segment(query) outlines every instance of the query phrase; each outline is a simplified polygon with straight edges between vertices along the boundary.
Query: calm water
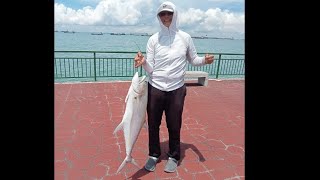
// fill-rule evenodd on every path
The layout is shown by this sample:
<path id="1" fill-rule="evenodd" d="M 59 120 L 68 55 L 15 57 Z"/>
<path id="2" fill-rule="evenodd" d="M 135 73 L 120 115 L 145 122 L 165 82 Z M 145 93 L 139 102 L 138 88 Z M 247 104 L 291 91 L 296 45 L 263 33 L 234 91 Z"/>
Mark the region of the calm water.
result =
<path id="1" fill-rule="evenodd" d="M 145 53 L 147 42 L 150 36 L 126 35 L 112 35 L 108 34 L 98 35 L 91 35 L 91 33 L 85 32 L 69 33 L 59 32 L 55 32 L 54 49 L 57 51 L 121 51 L 125 51 L 136 52 L 140 50 Z M 234 39 L 235 40 L 227 39 L 199 39 L 193 38 L 193 41 L 196 47 L 198 53 L 235 53 L 244 54 L 244 40 Z M 92 54 L 88 53 L 84 54 L 85 53 L 55 53 L 55 57 L 92 57 Z M 101 54 L 101 53 L 96 55 L 99 57 L 103 57 L 110 56 L 115 57 L 119 56 L 124 57 L 128 56 L 130 58 L 134 57 L 135 54 Z M 56 80 L 60 82 L 65 81 L 92 81 L 92 78 L 86 79 L 73 79 L 65 78 L 65 79 Z M 105 78 L 108 80 L 129 80 L 132 78 L 124 78 L 119 77 L 115 78 Z"/>
<path id="2" fill-rule="evenodd" d="M 62 50 L 60 51 L 69 50 L 75 50 L 106 51 L 138 51 L 139 49 L 144 52 L 146 48 L 146 44 L 150 36 L 124 35 L 112 35 L 108 34 L 98 35 L 91 35 L 91 33 L 84 32 L 70 33 L 59 32 L 55 32 L 54 39 L 54 46 L 55 50 Z M 240 53 L 244 54 L 244 40 L 234 39 L 235 40 L 225 39 L 197 39 L 193 38 L 193 41 L 196 47 L 198 53 L 202 52 L 205 53 Z"/>

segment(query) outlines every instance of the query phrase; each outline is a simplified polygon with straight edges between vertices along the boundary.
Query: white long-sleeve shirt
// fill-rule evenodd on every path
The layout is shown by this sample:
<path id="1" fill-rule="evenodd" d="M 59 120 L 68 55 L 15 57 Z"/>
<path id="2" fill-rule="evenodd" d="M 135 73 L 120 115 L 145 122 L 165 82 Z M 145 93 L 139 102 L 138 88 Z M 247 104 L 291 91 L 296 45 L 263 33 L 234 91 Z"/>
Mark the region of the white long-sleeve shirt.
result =
<path id="1" fill-rule="evenodd" d="M 142 65 L 147 72 L 149 77 L 149 83 L 154 87 L 160 90 L 165 91 L 171 91 L 179 88 L 184 85 L 184 77 L 188 62 L 195 66 L 204 65 L 205 61 L 204 57 L 200 57 L 198 56 L 194 45 L 191 36 L 187 33 L 177 29 L 176 26 L 177 16 L 178 12 L 175 10 L 175 6 L 172 4 L 170 4 L 174 10 L 173 18 L 170 26 L 169 27 L 164 26 L 158 15 L 158 19 L 161 27 L 161 31 L 152 35 L 149 39 L 147 43 L 146 52 L 146 62 Z M 158 12 L 161 11 L 159 7 Z"/>

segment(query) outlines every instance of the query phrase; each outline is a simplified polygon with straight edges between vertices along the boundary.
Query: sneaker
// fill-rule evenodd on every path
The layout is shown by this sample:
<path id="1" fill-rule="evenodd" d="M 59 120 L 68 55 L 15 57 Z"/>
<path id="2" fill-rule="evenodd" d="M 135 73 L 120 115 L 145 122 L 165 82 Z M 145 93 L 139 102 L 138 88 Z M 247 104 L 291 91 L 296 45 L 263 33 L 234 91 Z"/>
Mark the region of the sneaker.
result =
<path id="1" fill-rule="evenodd" d="M 175 172 L 178 165 L 178 161 L 176 159 L 169 157 L 169 158 L 165 166 L 164 171 L 168 173 L 170 173 Z"/>
<path id="2" fill-rule="evenodd" d="M 149 157 L 149 158 L 146 163 L 144 167 L 147 171 L 154 171 L 156 166 L 156 164 L 158 160 L 158 158 L 150 156 Z"/>

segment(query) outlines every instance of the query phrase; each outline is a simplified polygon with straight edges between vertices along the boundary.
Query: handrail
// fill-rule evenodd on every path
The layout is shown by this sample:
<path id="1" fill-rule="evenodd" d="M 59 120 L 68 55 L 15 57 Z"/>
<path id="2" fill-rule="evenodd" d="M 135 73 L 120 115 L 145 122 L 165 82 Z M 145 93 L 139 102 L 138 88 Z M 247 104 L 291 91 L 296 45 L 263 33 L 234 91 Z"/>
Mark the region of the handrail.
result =
<path id="1" fill-rule="evenodd" d="M 91 78 L 95 81 L 101 78 L 109 78 L 132 77 L 134 72 L 138 70 L 139 75 L 147 74 L 141 66 L 139 69 L 133 67 L 134 65 L 133 57 L 138 52 L 134 51 L 99 51 L 63 50 L 56 50 L 54 60 L 54 76 L 55 80 L 68 79 L 76 79 Z M 209 73 L 209 77 L 218 79 L 220 77 L 244 76 L 244 58 L 245 54 L 237 53 L 214 53 L 215 59 L 214 63 L 204 66 L 193 66 L 190 64 L 187 65 L 187 71 L 204 71 Z M 107 54 L 107 57 L 104 57 L 100 54 Z M 206 54 L 200 51 L 199 55 Z M 71 53 L 73 57 L 68 57 Z M 122 54 L 127 54 L 127 58 Z M 84 56 L 83 53 L 89 54 Z M 61 53 L 63 55 L 57 55 Z"/>
<path id="2" fill-rule="evenodd" d="M 54 52 L 71 53 L 123 53 L 128 54 L 137 53 L 137 51 L 92 51 L 76 50 L 55 50 Z M 245 55 L 242 53 L 212 53 L 210 54 L 228 55 Z M 207 51 L 206 53 L 202 52 L 197 52 L 197 54 L 207 54 Z M 141 51 L 141 53 L 145 53 L 147 52 Z"/>

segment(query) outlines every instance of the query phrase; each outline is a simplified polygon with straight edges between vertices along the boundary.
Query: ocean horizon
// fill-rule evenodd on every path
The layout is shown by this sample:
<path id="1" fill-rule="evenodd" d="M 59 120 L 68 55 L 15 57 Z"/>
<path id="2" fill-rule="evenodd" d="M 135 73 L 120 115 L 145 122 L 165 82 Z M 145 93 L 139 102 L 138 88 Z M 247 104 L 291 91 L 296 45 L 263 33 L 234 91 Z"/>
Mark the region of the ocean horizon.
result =
<path id="1" fill-rule="evenodd" d="M 146 45 L 150 35 L 142 34 L 126 34 L 96 33 L 93 34 L 89 32 L 55 32 L 54 40 L 54 51 L 107 51 L 130 52 L 139 52 L 137 51 L 146 52 Z M 243 39 L 224 39 L 202 38 L 192 38 L 197 51 L 200 57 L 204 55 L 199 53 L 207 53 L 215 55 L 215 58 L 218 58 L 216 54 L 224 53 L 239 54 L 243 54 L 238 57 L 243 58 L 244 54 L 245 44 Z M 92 54 L 88 53 L 63 53 L 55 52 L 55 58 L 68 57 L 74 57 L 81 58 L 92 57 Z M 135 53 L 126 54 L 124 53 L 116 54 L 96 53 L 97 58 L 106 58 L 107 56 L 118 57 L 123 57 L 134 58 Z M 93 81 L 92 78 L 62 78 L 54 80 L 57 82 L 84 81 Z M 108 77 L 106 78 L 100 78 L 99 81 L 104 80 L 110 81 L 111 80 L 129 80 L 132 78 L 126 77 Z M 243 78 L 243 75 L 227 76 L 220 76 L 220 78 L 226 77 L 231 78 Z M 215 75 L 209 75 L 210 78 L 215 78 Z M 236 57 L 235 55 L 231 57 Z"/>
<path id="2" fill-rule="evenodd" d="M 135 52 L 140 51 L 145 52 L 147 42 L 150 36 L 150 34 L 143 33 L 139 34 L 124 34 L 120 33 L 111 34 L 113 33 L 91 32 L 74 32 L 70 31 L 66 32 L 60 31 L 55 31 L 54 36 L 54 50 L 57 51 L 131 51 Z M 222 38 L 212 37 L 204 37 L 201 36 L 197 37 L 192 37 L 195 46 L 198 53 L 231 53 L 244 54 L 245 46 L 245 40 L 243 39 Z"/>

